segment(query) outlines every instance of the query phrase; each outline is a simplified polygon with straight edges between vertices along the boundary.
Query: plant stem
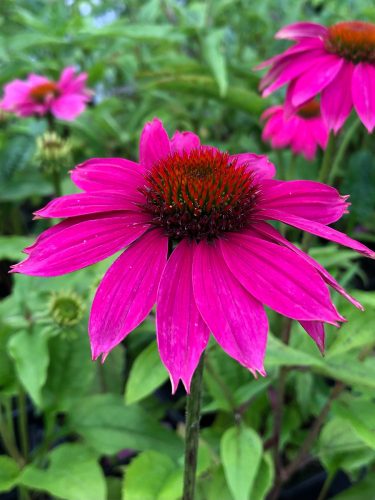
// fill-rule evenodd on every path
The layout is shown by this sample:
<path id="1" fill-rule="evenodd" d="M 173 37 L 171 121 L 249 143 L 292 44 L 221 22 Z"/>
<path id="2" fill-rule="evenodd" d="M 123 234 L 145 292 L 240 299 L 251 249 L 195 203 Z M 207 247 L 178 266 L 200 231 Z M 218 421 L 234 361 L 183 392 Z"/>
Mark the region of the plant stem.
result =
<path id="1" fill-rule="evenodd" d="M 345 153 L 356 131 L 361 123 L 357 118 L 347 131 L 339 147 L 336 155 L 332 165 L 328 180 L 330 184 L 333 184 L 339 172 L 339 168 Z"/>
<path id="2" fill-rule="evenodd" d="M 280 450 L 280 446 L 284 408 L 285 390 L 287 377 L 290 367 L 283 367 L 280 369 L 276 400 L 274 411 L 274 419 L 273 450 L 276 475 L 274 487 L 270 494 L 270 500 L 277 499 L 282 485 L 282 462 Z M 281 334 L 281 339 L 285 345 L 289 344 L 292 325 L 292 320 L 289 318 L 284 318 L 283 328 Z"/>
<path id="3" fill-rule="evenodd" d="M 18 402 L 19 418 L 18 424 L 19 429 L 20 443 L 23 456 L 27 462 L 29 451 L 29 444 L 28 429 L 27 416 L 26 399 L 26 395 L 22 387 L 19 388 Z"/>
<path id="4" fill-rule="evenodd" d="M 18 464 L 21 468 L 24 464 L 24 460 L 17 447 L 14 440 L 14 436 L 10 430 L 11 426 L 6 424 L 1 406 L 0 407 L 0 436 L 3 442 L 5 450 L 6 450 L 10 457 L 12 457 Z"/>
<path id="5" fill-rule="evenodd" d="M 330 131 L 327 147 L 324 154 L 321 167 L 318 178 L 318 182 L 327 183 L 330 177 L 332 160 L 332 155 L 334 150 L 335 142 L 335 137 L 332 131 L 331 133 Z M 303 236 L 301 248 L 305 253 L 309 248 L 315 236 L 310 233 L 305 232 Z"/>
<path id="6" fill-rule="evenodd" d="M 293 153 L 291 157 L 291 160 L 288 166 L 287 173 L 287 180 L 294 180 L 296 172 L 297 160 L 297 155 Z"/>
<path id="7" fill-rule="evenodd" d="M 297 455 L 293 461 L 286 470 L 284 476 L 285 476 L 284 480 L 290 477 L 298 470 L 301 463 L 303 463 L 311 447 L 315 441 L 319 434 L 321 428 L 329 412 L 333 402 L 343 391 L 345 388 L 345 384 L 339 381 L 337 381 L 331 391 L 329 398 L 326 402 L 321 411 L 314 422 L 301 447 Z"/>
<path id="8" fill-rule="evenodd" d="M 186 423 L 185 446 L 184 480 L 183 487 L 183 500 L 194 500 L 197 462 L 199 438 L 199 428 L 202 390 L 204 359 L 204 353 L 203 353 L 192 379 L 190 393 L 187 397 L 186 410 Z"/>
<path id="9" fill-rule="evenodd" d="M 331 485 L 336 475 L 336 471 L 332 471 L 334 472 L 329 472 L 325 480 L 317 500 L 323 500 L 325 499 Z"/>

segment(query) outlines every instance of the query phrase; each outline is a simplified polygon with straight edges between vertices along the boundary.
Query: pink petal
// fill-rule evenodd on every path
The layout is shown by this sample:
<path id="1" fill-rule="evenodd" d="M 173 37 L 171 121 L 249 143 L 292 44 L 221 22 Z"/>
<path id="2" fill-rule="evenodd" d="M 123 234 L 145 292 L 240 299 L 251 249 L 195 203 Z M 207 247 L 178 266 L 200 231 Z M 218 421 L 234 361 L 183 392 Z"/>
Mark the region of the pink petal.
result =
<path id="1" fill-rule="evenodd" d="M 93 359 L 102 354 L 105 356 L 145 319 L 154 305 L 161 276 L 167 260 L 168 240 L 159 230 L 150 230 L 133 243 L 111 266 L 106 273 L 97 290 L 92 306 L 89 323 L 89 333 Z"/>
<path id="2" fill-rule="evenodd" d="M 195 300 L 199 310 L 216 340 L 227 354 L 251 371 L 255 376 L 258 371 L 261 375 L 265 375 L 263 363 L 267 341 L 268 325 L 267 317 L 261 304 L 241 286 L 226 265 L 217 242 L 209 243 L 203 240 L 198 245 L 194 256 L 193 269 L 193 284 Z"/>
<path id="3" fill-rule="evenodd" d="M 290 24 L 284 27 L 276 33 L 275 38 L 280 39 L 285 39 L 298 40 L 302 38 L 317 37 L 324 37 L 329 33 L 326 27 L 320 24 L 309 22 L 295 22 L 297 23 Z"/>
<path id="4" fill-rule="evenodd" d="M 304 52 L 308 51 L 312 49 L 320 48 L 321 49 L 325 47 L 320 39 L 306 38 L 299 41 L 294 45 L 290 47 L 282 53 L 272 57 L 265 61 L 257 65 L 254 69 L 256 70 L 260 70 L 277 63 L 282 60 L 287 56 L 300 53 L 300 52 Z"/>
<path id="5" fill-rule="evenodd" d="M 13 267 L 13 271 L 34 276 L 57 276 L 71 272 L 93 264 L 110 256 L 124 248 L 138 238 L 149 228 L 147 216 L 141 213 L 113 213 L 97 217 L 93 219 L 77 218 L 62 222 L 63 229 L 59 230 L 58 226 L 55 232 L 50 232 L 48 236 L 39 239 L 36 245 L 29 249 L 29 257 Z"/>
<path id="6" fill-rule="evenodd" d="M 272 93 L 290 81 L 298 77 L 299 78 L 311 68 L 312 64 L 318 64 L 326 58 L 332 56 L 327 56 L 323 50 L 319 48 L 293 55 L 287 56 L 276 63 L 275 65 L 264 78 L 261 83 L 260 89 L 263 90 L 262 96 L 267 97 Z"/>
<path id="7" fill-rule="evenodd" d="M 87 98 L 84 96 L 77 94 L 66 94 L 68 95 L 63 95 L 52 101 L 51 106 L 51 110 L 53 114 L 56 118 L 68 121 L 74 120 L 77 116 L 83 112 L 86 106 Z"/>
<path id="8" fill-rule="evenodd" d="M 352 93 L 354 106 L 362 122 L 370 133 L 372 132 L 375 126 L 375 69 L 373 64 L 363 62 L 356 65 L 353 73 L 352 84 Z"/>
<path id="9" fill-rule="evenodd" d="M 58 87 L 65 92 L 87 95 L 84 88 L 88 77 L 87 73 L 80 73 L 76 74 L 75 68 L 71 66 L 64 69 L 61 75 L 58 83 Z"/>
<path id="10" fill-rule="evenodd" d="M 300 321 L 300 324 L 315 342 L 322 353 L 324 352 L 325 348 L 325 338 L 324 323 L 315 321 Z"/>
<path id="11" fill-rule="evenodd" d="M 135 203 L 139 200 L 139 193 L 135 192 L 133 196 L 128 195 L 120 192 L 114 192 L 105 191 L 101 192 L 96 192 L 72 194 L 66 195 L 55 199 L 50 202 L 43 208 L 35 212 L 36 218 L 64 218 L 104 212 L 119 211 L 137 211 L 138 209 Z"/>
<path id="12" fill-rule="evenodd" d="M 292 98 L 292 103 L 295 108 L 307 102 L 321 92 L 336 76 L 344 63 L 343 59 L 333 55 L 326 54 L 323 57 L 310 59 L 310 68 L 301 75 L 296 81 Z"/>
<path id="13" fill-rule="evenodd" d="M 309 220 L 274 209 L 266 209 L 262 212 L 262 216 L 267 219 L 277 220 L 311 233 L 315 235 L 329 240 L 350 248 L 371 258 L 375 258 L 375 252 L 365 246 L 357 241 L 338 231 L 321 223 Z"/>
<path id="14" fill-rule="evenodd" d="M 235 276 L 250 293 L 260 301 L 281 314 L 293 319 L 323 321 L 334 324 L 343 319 L 337 312 L 331 301 L 328 290 L 324 282 L 316 270 L 304 260 L 289 249 L 262 239 L 245 234 L 234 234 L 227 240 L 221 239 L 220 244 L 226 263 Z"/>
<path id="15" fill-rule="evenodd" d="M 140 140 L 139 154 L 140 158 L 140 163 L 148 169 L 151 169 L 153 165 L 170 154 L 171 150 L 170 143 L 167 133 L 164 128 L 162 122 L 158 119 L 154 117 L 153 121 L 147 123 L 143 129 Z"/>
<path id="16" fill-rule="evenodd" d="M 328 129 L 321 117 L 317 117 L 317 118 L 310 120 L 311 122 L 309 129 L 310 132 L 315 139 L 316 143 L 323 149 L 325 149 L 327 145 L 328 141 Z"/>
<path id="17" fill-rule="evenodd" d="M 4 86 L 4 96 L 2 100 L 2 108 L 7 111 L 15 111 L 20 102 L 23 102 L 28 97 L 29 89 L 30 91 L 28 84 L 25 82 L 17 79 L 9 83 Z"/>
<path id="18" fill-rule="evenodd" d="M 157 312 L 156 317 L 158 346 L 161 358 L 170 375 L 173 393 L 176 391 L 180 378 L 189 394 L 190 384 L 192 376 L 199 362 L 200 356 L 206 347 L 209 337 L 209 331 L 198 310 L 194 300 L 192 281 L 192 269 L 193 257 L 196 247 L 195 243 L 184 240 L 179 243 L 169 259 L 161 280 L 157 300 Z"/>
<path id="19" fill-rule="evenodd" d="M 195 134 L 191 132 L 187 131 L 182 132 L 176 131 L 172 138 L 170 142 L 171 151 L 172 153 L 177 152 L 181 152 L 179 153 L 185 152 L 189 153 L 193 149 L 200 147 L 200 138 Z"/>
<path id="20" fill-rule="evenodd" d="M 345 61 L 340 70 L 328 86 L 326 86 L 322 92 L 321 99 L 321 105 L 322 115 L 329 129 L 334 131 L 336 133 L 341 128 L 348 116 L 353 106 L 352 95 L 352 78 L 354 66 L 351 62 Z"/>
<path id="21" fill-rule="evenodd" d="M 87 192 L 109 190 L 114 191 L 123 192 L 130 196 L 138 196 L 140 203 L 144 200 L 143 196 L 138 192 L 138 188 L 143 186 L 145 182 L 144 178 L 142 174 L 143 170 L 142 166 L 132 161 L 120 158 L 93 158 L 79 165 L 72 171 L 71 176 L 73 182 L 81 189 Z"/>
<path id="22" fill-rule="evenodd" d="M 276 209 L 281 211 L 325 224 L 329 224 L 336 221 L 341 218 L 343 214 L 347 212 L 348 203 L 346 201 L 347 197 L 341 196 L 336 189 L 325 184 L 313 181 L 305 181 L 301 180 L 291 181 L 281 181 L 272 180 L 264 181 L 262 185 L 262 195 L 261 209 Z"/>
<path id="23" fill-rule="evenodd" d="M 264 178 L 272 178 L 276 174 L 276 170 L 274 165 L 270 162 L 267 156 L 263 155 L 259 155 L 252 153 L 241 153 L 243 154 L 231 155 L 230 158 L 231 161 L 236 161 L 237 166 L 241 166 L 246 165 L 248 171 L 255 172 L 257 179 Z"/>
<path id="24" fill-rule="evenodd" d="M 274 227 L 267 223 L 261 222 L 262 223 L 257 223 L 255 229 L 253 227 L 254 235 L 260 237 L 265 237 L 282 244 L 292 250 L 309 263 L 317 270 L 324 280 L 327 283 L 356 307 L 363 311 L 364 309 L 362 305 L 355 299 L 345 291 L 345 290 L 326 269 L 322 266 L 310 256 L 291 243 L 278 232 Z"/>

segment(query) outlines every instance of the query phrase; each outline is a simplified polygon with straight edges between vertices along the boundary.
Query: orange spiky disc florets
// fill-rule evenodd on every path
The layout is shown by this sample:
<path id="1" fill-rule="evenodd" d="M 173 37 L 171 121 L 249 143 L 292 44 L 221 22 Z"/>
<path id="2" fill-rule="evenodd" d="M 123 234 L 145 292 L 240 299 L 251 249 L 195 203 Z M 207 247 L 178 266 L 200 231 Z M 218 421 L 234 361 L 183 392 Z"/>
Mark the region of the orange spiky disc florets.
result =
<path id="1" fill-rule="evenodd" d="M 298 115 L 306 119 L 319 117 L 321 113 L 320 108 L 320 104 L 319 102 L 315 100 L 311 100 L 299 108 L 297 112 Z"/>
<path id="2" fill-rule="evenodd" d="M 144 206 L 145 210 L 152 215 L 153 224 L 162 227 L 168 237 L 174 240 L 180 240 L 184 238 L 190 238 L 198 241 L 202 239 L 211 240 L 217 237 L 224 232 L 241 230 L 250 224 L 251 214 L 254 210 L 259 189 L 254 179 L 254 174 L 248 170 L 246 165 L 238 166 L 236 161 L 227 154 L 213 148 L 201 147 L 187 152 L 179 152 L 173 153 L 156 164 L 147 176 L 147 185 L 141 190 L 147 201 Z"/>
<path id="3" fill-rule="evenodd" d="M 59 94 L 59 90 L 56 83 L 51 81 L 47 81 L 49 82 L 42 83 L 37 85 L 30 90 L 30 95 L 32 99 L 38 102 L 42 102 L 49 96 L 56 96 Z"/>
<path id="4" fill-rule="evenodd" d="M 375 63 L 375 24 L 367 22 L 357 21 L 352 21 L 348 22 L 340 22 L 328 28 L 328 37 L 326 41 L 326 47 L 329 51 L 347 59 L 354 63 L 365 62 Z"/>

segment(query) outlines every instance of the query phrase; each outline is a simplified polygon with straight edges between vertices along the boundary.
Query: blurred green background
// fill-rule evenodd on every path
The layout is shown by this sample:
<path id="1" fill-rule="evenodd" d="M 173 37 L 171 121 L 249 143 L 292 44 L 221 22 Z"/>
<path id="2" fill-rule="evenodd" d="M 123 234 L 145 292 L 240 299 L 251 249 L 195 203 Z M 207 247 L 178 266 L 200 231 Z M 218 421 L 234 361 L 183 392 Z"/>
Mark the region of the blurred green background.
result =
<path id="1" fill-rule="evenodd" d="M 43 279 L 8 275 L 9 265 L 21 259 L 20 251 L 48 226 L 46 221 L 32 221 L 32 212 L 53 197 L 55 187 L 43 165 L 37 139 L 48 129 L 45 119 L 20 118 L 0 113 L 0 385 L 0 497 L 28 499 L 62 498 L 68 500 L 178 500 L 181 496 L 185 397 L 182 391 L 172 398 L 166 373 L 157 354 L 152 316 L 111 353 L 104 365 L 91 362 L 87 333 L 87 318 L 95 289 L 109 261 L 61 278 Z M 252 69 L 256 64 L 288 47 L 288 42 L 273 40 L 274 33 L 284 25 L 301 19 L 329 24 L 353 18 L 375 22 L 374 1 L 213 0 L 204 1 L 160 0 L 115 2 L 109 0 L 73 1 L 0 0 L 0 85 L 33 72 L 57 79 L 63 67 L 73 65 L 89 74 L 88 85 L 96 94 L 87 110 L 73 123 L 57 122 L 56 130 L 69 146 L 69 154 L 60 164 L 64 193 L 74 192 L 67 172 L 76 164 L 92 156 L 116 156 L 138 159 L 138 138 L 145 122 L 156 116 L 162 119 L 168 131 L 193 130 L 204 142 L 232 152 L 268 153 L 278 168 L 278 178 L 289 177 L 290 151 L 272 151 L 261 140 L 261 114 L 268 105 L 282 102 L 282 92 L 265 101 L 257 91 L 260 75 Z M 336 296 L 335 301 L 349 321 L 339 331 L 328 329 L 327 353 L 323 359 L 310 339 L 295 326 L 289 347 L 278 339 L 281 319 L 270 313 L 271 329 L 266 364 L 268 378 L 257 380 L 212 344 L 207 355 L 197 498 L 201 500 L 264 500 L 275 482 L 272 452 L 274 398 L 281 371 L 287 367 L 286 400 L 281 440 L 285 463 L 293 463 L 316 420 L 330 401 L 321 429 L 295 473 L 285 482 L 280 499 L 317 498 L 324 483 L 325 495 L 342 500 L 374 500 L 375 483 L 375 361 L 373 356 L 375 313 L 375 266 L 350 251 L 316 241 L 311 252 L 345 287 L 362 289 L 352 292 L 367 307 L 364 315 Z M 371 246 L 375 243 L 375 143 L 363 127 L 358 129 L 341 164 L 336 185 L 343 194 L 351 194 L 351 212 L 336 226 Z M 298 158 L 296 176 L 316 180 L 322 153 L 312 163 Z M 333 402 L 332 387 L 343 384 L 341 395 Z M 299 231 L 289 230 L 288 238 L 300 242 Z M 352 122 L 348 123 L 337 140 L 339 145 Z"/>

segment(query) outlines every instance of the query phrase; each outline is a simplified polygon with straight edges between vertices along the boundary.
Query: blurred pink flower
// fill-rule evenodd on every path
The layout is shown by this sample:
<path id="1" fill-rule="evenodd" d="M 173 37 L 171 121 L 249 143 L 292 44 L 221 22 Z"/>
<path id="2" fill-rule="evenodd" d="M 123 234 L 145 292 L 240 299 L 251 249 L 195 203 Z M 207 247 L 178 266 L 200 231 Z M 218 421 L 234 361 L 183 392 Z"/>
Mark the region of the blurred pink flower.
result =
<path id="1" fill-rule="evenodd" d="M 280 105 L 271 107 L 266 110 L 261 117 L 265 122 L 262 137 L 263 141 L 269 141 L 272 147 L 276 149 L 290 147 L 294 154 L 299 154 L 304 155 L 307 160 L 311 160 L 315 157 L 318 144 L 323 149 L 325 149 L 328 141 L 328 130 L 321 116 L 319 103 L 315 101 L 310 101 L 301 107 L 292 115 L 286 116 L 284 107 Z"/>
<path id="2" fill-rule="evenodd" d="M 288 82 L 286 107 L 298 108 L 318 94 L 321 94 L 322 115 L 328 127 L 336 132 L 340 129 L 354 106 L 360 119 L 370 133 L 375 127 L 375 24 L 357 21 L 339 22 L 329 27 L 309 22 L 301 22 L 289 25 L 283 28 L 276 34 L 276 38 L 293 40 L 297 43 L 285 51 L 259 65 L 257 69 L 272 66 L 260 83 L 264 98 Z"/>
<path id="3" fill-rule="evenodd" d="M 230 155 L 215 148 L 201 145 L 199 137 L 190 132 L 176 132 L 170 140 L 161 122 L 156 118 L 144 127 L 140 141 L 140 163 L 120 158 L 97 158 L 88 160 L 72 171 L 72 181 L 84 192 L 58 197 L 36 213 L 37 217 L 66 219 L 43 232 L 32 246 L 26 249 L 27 259 L 13 267 L 13 271 L 35 276 L 57 276 L 94 264 L 126 248 L 108 270 L 98 288 L 91 310 L 89 330 L 93 358 L 106 355 L 147 317 L 155 303 L 158 346 L 161 358 L 170 375 L 174 392 L 181 379 L 189 392 L 191 378 L 211 333 L 226 353 L 254 373 L 265 375 L 263 363 L 267 339 L 268 323 L 264 305 L 300 322 L 322 351 L 324 347 L 324 322 L 336 325 L 345 320 L 337 311 L 330 298 L 327 283 L 360 308 L 360 304 L 347 293 L 323 267 L 284 238 L 265 220 L 277 220 L 346 246 L 369 256 L 375 254 L 362 244 L 327 226 L 339 219 L 347 210 L 347 201 L 334 188 L 312 181 L 274 181 L 275 168 L 266 157 L 250 153 Z"/>
<path id="4" fill-rule="evenodd" d="M 59 119 L 71 121 L 84 111 L 86 104 L 91 99 L 91 92 L 85 86 L 88 74 L 84 73 L 75 74 L 74 67 L 67 67 L 63 71 L 58 82 L 54 82 L 46 77 L 33 74 L 30 74 L 25 81 L 17 79 L 4 86 L 4 97 L 0 102 L 0 106 L 4 111 L 13 112 L 19 116 L 30 116 L 37 115 L 42 116 L 50 113 Z"/>

